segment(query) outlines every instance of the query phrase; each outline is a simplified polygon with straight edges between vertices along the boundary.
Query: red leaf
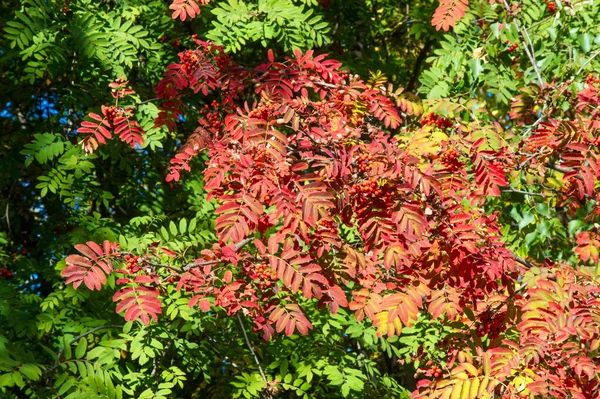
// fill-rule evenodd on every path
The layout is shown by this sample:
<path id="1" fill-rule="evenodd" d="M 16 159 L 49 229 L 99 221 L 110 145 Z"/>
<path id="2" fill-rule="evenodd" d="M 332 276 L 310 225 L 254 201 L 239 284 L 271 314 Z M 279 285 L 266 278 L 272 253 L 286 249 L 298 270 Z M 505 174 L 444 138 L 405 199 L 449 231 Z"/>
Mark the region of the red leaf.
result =
<path id="1" fill-rule="evenodd" d="M 438 30 L 442 29 L 447 32 L 452 27 L 464 16 L 468 8 L 468 0 L 441 0 L 439 5 L 434 14 L 432 20 L 432 25 Z"/>
<path id="2" fill-rule="evenodd" d="M 200 300 L 198 303 L 199 308 L 204 311 L 209 311 L 211 307 L 211 304 L 209 300 L 205 299 L 204 300 Z"/>

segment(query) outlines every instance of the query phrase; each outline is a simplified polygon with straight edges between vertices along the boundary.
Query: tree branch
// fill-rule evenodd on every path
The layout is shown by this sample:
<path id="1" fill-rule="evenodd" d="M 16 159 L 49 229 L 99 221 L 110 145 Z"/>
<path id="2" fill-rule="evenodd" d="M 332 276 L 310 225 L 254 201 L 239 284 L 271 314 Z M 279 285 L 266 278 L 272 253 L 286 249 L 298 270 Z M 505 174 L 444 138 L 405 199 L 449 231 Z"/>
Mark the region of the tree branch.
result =
<path id="1" fill-rule="evenodd" d="M 413 91 L 415 87 L 419 77 L 422 64 L 424 63 L 431 48 L 433 44 L 434 40 L 430 40 L 425 43 L 423 47 L 420 51 L 415 62 L 411 76 L 409 82 L 406 87 L 406 91 L 411 92 Z"/>
<path id="2" fill-rule="evenodd" d="M 549 163 L 545 164 L 546 167 L 562 173 L 566 173 L 575 171 L 575 169 L 569 167 L 565 167 L 552 163 Z"/>
<path id="3" fill-rule="evenodd" d="M 160 267 L 169 269 L 179 273 L 186 272 L 193 268 L 200 267 L 222 263 L 222 260 L 215 260 L 200 262 L 194 262 L 187 264 L 181 269 L 167 264 L 151 262 L 145 259 L 140 262 L 154 268 L 158 268 Z M 234 246 L 234 251 L 237 252 L 244 246 L 248 243 L 254 240 L 254 237 L 250 237 L 241 241 Z M 129 252 L 121 252 L 121 256 L 126 255 L 134 255 Z"/>
<path id="4" fill-rule="evenodd" d="M 508 188 L 510 189 L 502 189 L 501 192 L 506 193 L 514 193 L 528 195 L 532 196 L 536 196 L 545 197 L 545 194 L 541 193 L 537 193 L 524 191 L 516 189 Z"/>
<path id="5" fill-rule="evenodd" d="M 524 259 L 513 253 L 512 255 L 513 259 L 517 261 L 519 263 L 530 268 L 536 267 L 535 266 L 535 265 L 525 259 Z"/>

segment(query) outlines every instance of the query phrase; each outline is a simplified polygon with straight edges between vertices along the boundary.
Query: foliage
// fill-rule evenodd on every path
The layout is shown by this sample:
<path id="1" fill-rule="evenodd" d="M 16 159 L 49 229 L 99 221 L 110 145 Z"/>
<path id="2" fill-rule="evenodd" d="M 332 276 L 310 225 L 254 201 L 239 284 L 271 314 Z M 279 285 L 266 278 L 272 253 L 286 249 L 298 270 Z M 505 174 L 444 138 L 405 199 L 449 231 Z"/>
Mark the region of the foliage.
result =
<path id="1" fill-rule="evenodd" d="M 0 183 L 4 213 L 0 235 L 0 395 L 4 397 L 145 398 L 200 397 L 593 398 L 599 395 L 598 222 L 600 80 L 589 72 L 597 72 L 598 5 L 593 2 L 439 2 L 270 0 L 266 1 L 131 1 L 123 3 L 24 0 L 21 5 L 0 1 L 2 81 Z"/>

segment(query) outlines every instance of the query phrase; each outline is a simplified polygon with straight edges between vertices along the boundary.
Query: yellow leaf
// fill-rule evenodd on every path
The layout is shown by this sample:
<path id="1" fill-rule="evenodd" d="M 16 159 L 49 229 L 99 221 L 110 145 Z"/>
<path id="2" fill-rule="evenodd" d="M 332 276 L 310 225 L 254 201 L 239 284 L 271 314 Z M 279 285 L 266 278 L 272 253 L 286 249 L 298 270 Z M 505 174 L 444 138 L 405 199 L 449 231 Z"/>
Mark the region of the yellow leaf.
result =
<path id="1" fill-rule="evenodd" d="M 478 396 L 478 391 L 480 384 L 480 380 L 477 378 L 472 380 L 468 397 L 470 399 L 476 399 L 480 396 Z"/>
<path id="2" fill-rule="evenodd" d="M 471 380 L 466 380 L 464 381 L 463 382 L 461 392 L 460 399 L 469 399 L 471 383 Z"/>
<path id="3" fill-rule="evenodd" d="M 481 381 L 478 392 L 478 397 L 483 397 L 483 395 L 487 394 L 487 387 L 490 381 L 488 377 L 486 375 Z"/>
<path id="4" fill-rule="evenodd" d="M 452 395 L 451 393 L 450 399 L 460 399 L 463 382 L 462 380 L 458 380 L 454 386 L 452 390 Z"/>
<path id="5" fill-rule="evenodd" d="M 449 387 L 445 389 L 442 394 L 441 399 L 450 399 L 450 397 L 453 391 L 453 387 Z"/>
<path id="6" fill-rule="evenodd" d="M 453 377 L 454 377 L 459 380 L 468 380 L 469 377 L 466 372 L 462 371 L 455 374 L 453 372 Z"/>
<path id="7" fill-rule="evenodd" d="M 476 376 L 478 375 L 478 371 L 476 367 L 469 363 L 463 363 L 461 364 L 472 376 Z"/>
<path id="8" fill-rule="evenodd" d="M 485 352 L 482 356 L 483 371 L 485 376 L 489 376 L 491 371 L 491 359 L 490 359 L 488 354 L 486 353 Z"/>

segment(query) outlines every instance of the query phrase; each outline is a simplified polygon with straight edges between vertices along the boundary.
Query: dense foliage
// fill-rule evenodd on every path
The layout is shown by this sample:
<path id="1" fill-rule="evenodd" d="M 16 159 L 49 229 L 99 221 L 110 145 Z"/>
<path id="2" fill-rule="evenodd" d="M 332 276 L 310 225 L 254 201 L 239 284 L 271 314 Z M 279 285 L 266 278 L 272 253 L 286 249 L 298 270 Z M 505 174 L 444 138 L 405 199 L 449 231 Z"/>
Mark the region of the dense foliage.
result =
<path id="1" fill-rule="evenodd" d="M 308 0 L 197 0 L 107 2 L 25 0 L 20 4 L 0 0 L 1 71 L 0 224 L 0 396 L 11 398 L 233 397 L 596 398 L 600 393 L 600 319 L 599 302 L 600 100 L 600 5 L 597 1 L 523 2 Z"/>

